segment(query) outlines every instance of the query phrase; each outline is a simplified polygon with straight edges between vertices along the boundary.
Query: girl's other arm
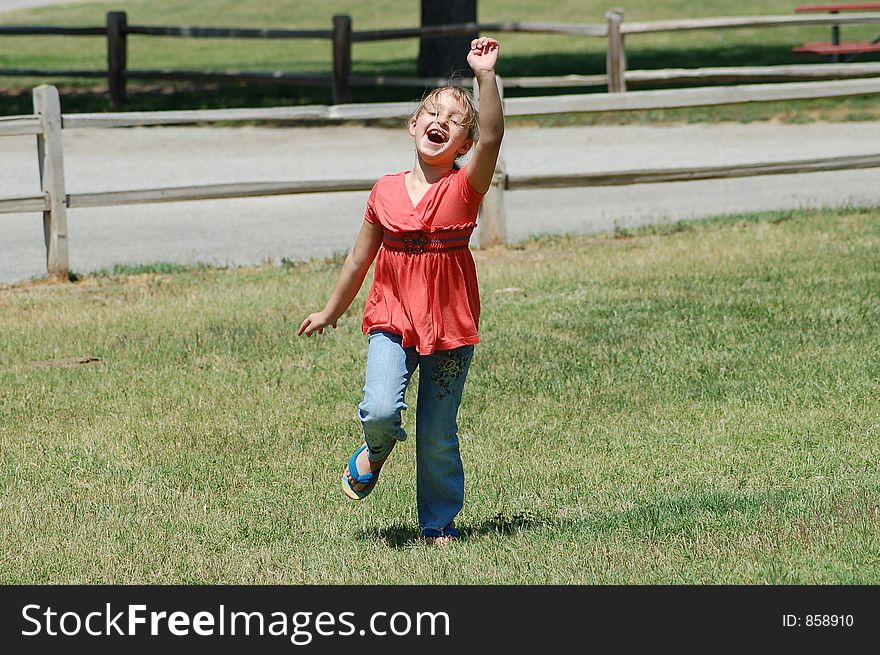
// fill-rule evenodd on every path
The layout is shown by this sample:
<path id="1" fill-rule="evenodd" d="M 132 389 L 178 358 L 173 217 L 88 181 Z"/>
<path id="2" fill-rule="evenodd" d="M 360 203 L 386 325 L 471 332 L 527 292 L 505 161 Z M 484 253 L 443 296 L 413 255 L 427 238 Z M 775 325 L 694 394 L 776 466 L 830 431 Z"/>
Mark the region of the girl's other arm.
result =
<path id="1" fill-rule="evenodd" d="M 466 166 L 466 173 L 471 186 L 480 193 L 488 191 L 493 177 L 504 131 L 504 121 L 502 105 L 495 74 L 495 66 L 500 50 L 500 45 L 497 40 L 485 36 L 472 41 L 471 48 L 467 58 L 478 82 L 479 94 L 479 126 L 480 136 L 471 159 Z"/>
<path id="2" fill-rule="evenodd" d="M 346 258 L 336 286 L 323 310 L 311 314 L 303 320 L 297 334 L 309 336 L 315 332 L 323 335 L 323 329 L 329 325 L 335 329 L 338 320 L 351 304 L 359 291 L 382 242 L 383 228 L 379 225 L 364 221 L 353 248 Z"/>

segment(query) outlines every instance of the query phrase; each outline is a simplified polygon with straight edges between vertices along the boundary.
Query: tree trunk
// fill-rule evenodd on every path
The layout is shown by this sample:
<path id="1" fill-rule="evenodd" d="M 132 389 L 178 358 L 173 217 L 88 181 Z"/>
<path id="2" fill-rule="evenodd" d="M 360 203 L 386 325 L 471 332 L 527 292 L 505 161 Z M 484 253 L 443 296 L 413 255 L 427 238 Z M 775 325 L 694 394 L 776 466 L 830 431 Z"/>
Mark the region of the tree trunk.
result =
<path id="1" fill-rule="evenodd" d="M 467 75 L 471 74 L 466 58 L 472 40 L 478 36 L 476 32 L 470 35 L 450 37 L 421 39 L 418 61 L 419 75 L 426 77 L 449 77 L 455 73 Z M 440 2 L 433 0 L 421 0 L 421 27 L 436 25 L 477 22 L 477 0 L 447 0 Z"/>

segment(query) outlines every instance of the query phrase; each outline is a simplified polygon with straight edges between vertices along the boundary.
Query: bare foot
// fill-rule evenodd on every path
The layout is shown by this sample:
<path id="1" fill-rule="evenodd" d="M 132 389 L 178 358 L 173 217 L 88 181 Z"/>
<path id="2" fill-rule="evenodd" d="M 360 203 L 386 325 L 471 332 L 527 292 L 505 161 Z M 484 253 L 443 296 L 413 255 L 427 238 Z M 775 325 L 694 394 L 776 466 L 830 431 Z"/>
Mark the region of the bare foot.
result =
<path id="1" fill-rule="evenodd" d="M 447 535 L 442 536 L 434 537 L 423 537 L 426 545 L 443 546 L 449 545 L 455 541 L 454 537 Z"/>

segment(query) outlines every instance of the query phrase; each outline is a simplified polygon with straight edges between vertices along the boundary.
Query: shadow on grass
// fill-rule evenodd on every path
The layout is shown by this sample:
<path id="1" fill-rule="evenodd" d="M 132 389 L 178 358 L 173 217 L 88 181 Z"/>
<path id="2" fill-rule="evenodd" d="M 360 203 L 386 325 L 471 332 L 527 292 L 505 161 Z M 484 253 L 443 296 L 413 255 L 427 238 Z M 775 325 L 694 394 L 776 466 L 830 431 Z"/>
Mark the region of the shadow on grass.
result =
<path id="1" fill-rule="evenodd" d="M 499 513 L 474 525 L 460 524 L 461 542 L 492 536 L 504 537 L 531 530 L 548 529 L 554 532 L 574 533 L 585 538 L 599 536 L 623 530 L 635 535 L 653 538 L 674 535 L 686 535 L 714 529 L 731 530 L 731 524 L 749 525 L 763 515 L 785 513 L 791 520 L 801 513 L 799 507 L 806 494 L 790 490 L 773 490 L 751 493 L 737 493 L 706 490 L 678 497 L 643 502 L 625 510 L 593 513 L 578 519 L 562 519 L 547 513 L 528 511 L 511 514 Z M 420 532 L 411 526 L 395 524 L 386 528 L 361 531 L 357 537 L 362 540 L 381 540 L 391 548 L 402 549 L 419 543 Z"/>
<path id="2" fill-rule="evenodd" d="M 572 523 L 576 531 L 592 535 L 600 535 L 623 529 L 635 535 L 654 537 L 688 534 L 709 529 L 711 525 L 724 524 L 728 530 L 732 517 L 750 523 L 759 517 L 781 512 L 796 514 L 792 510 L 804 495 L 792 490 L 770 490 L 752 493 L 739 493 L 706 490 L 682 496 L 646 502 L 621 511 L 595 513 Z"/>
<path id="3" fill-rule="evenodd" d="M 461 541 L 490 535 L 508 536 L 517 532 L 555 524 L 555 520 L 529 512 L 523 512 L 508 516 L 500 513 L 473 526 L 463 525 L 459 526 Z M 386 543 L 389 547 L 399 549 L 408 547 L 419 543 L 420 531 L 408 525 L 395 524 L 389 527 L 362 531 L 357 537 L 363 540 L 380 540 Z"/>

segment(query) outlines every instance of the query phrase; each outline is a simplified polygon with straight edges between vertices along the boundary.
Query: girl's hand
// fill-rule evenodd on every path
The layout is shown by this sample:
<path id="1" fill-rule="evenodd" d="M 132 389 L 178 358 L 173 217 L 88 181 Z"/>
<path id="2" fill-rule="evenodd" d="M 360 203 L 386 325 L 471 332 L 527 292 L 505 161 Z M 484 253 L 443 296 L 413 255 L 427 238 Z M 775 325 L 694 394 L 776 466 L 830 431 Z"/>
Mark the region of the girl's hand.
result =
<path id="1" fill-rule="evenodd" d="M 323 335 L 323 331 L 328 325 L 335 329 L 337 328 L 337 320 L 331 320 L 322 312 L 317 312 L 309 315 L 302 323 L 297 333 L 299 337 L 304 334 L 309 337 L 315 332 Z"/>
<path id="2" fill-rule="evenodd" d="M 481 37 L 471 41 L 471 48 L 467 56 L 467 61 L 473 72 L 494 70 L 500 50 L 500 45 L 498 41 L 489 37 Z"/>

